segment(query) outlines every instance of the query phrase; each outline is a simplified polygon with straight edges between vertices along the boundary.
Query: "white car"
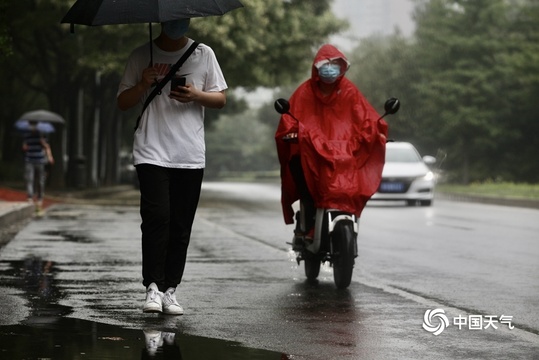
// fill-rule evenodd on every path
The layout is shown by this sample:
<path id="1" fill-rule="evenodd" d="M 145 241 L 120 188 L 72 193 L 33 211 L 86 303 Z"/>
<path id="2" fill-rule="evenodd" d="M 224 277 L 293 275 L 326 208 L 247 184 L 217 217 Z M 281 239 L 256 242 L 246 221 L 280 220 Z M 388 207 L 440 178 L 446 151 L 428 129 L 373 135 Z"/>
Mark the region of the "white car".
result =
<path id="1" fill-rule="evenodd" d="M 437 161 L 433 156 L 425 156 L 422 158 L 416 149 L 411 143 L 403 142 L 389 142 L 386 146 L 386 156 L 380 185 L 376 193 L 372 196 L 371 200 L 382 200 L 395 201 L 402 200 L 406 201 L 408 205 L 414 205 L 419 204 L 423 206 L 430 206 L 433 202 L 435 183 L 435 173 L 428 167 Z"/>

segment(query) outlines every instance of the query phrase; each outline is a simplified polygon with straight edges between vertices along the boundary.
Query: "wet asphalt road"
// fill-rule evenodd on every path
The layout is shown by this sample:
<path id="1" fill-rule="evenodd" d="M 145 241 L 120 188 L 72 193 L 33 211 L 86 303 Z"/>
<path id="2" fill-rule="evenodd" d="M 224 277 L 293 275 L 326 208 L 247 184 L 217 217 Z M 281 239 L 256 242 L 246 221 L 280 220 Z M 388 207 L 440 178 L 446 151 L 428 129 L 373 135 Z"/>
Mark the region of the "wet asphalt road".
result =
<path id="1" fill-rule="evenodd" d="M 206 183 L 196 221 L 184 281 L 177 290 L 186 314 L 180 317 L 142 314 L 141 309 L 144 293 L 140 276 L 140 241 L 138 208 L 122 206 L 55 205 L 44 218 L 32 220 L 0 253 L 0 317 L 0 358 L 44 358 L 129 359 L 147 358 L 145 339 L 163 344 L 156 355 L 168 359 L 202 359 L 350 359 L 539 359 L 539 210 L 443 201 L 436 201 L 433 207 L 406 207 L 399 204 L 370 204 L 363 213 L 358 242 L 360 253 L 350 288 L 341 292 L 334 288 L 331 269 L 323 268 L 318 284 L 307 284 L 304 279 L 303 264 L 298 267 L 286 242 L 291 239 L 292 227 L 284 225 L 280 212 L 278 184 Z M 425 310 L 442 309 L 450 322 L 438 337 L 422 328 Z M 475 320 L 476 329 L 453 324 L 456 319 Z M 440 325 L 440 318 L 434 317 L 431 325 Z M 488 319 L 492 320 L 491 326 L 484 330 Z"/>

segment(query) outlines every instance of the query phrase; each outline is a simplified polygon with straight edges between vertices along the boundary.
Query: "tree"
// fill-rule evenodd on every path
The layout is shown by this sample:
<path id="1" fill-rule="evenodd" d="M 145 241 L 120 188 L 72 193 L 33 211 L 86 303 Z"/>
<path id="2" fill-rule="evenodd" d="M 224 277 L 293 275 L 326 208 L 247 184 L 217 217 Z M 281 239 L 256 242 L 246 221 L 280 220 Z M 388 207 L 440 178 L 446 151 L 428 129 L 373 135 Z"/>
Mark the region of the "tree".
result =
<path id="1" fill-rule="evenodd" d="M 7 29 L 7 19 L 6 15 L 7 15 L 8 0 L 0 0 L 0 53 L 3 57 L 11 53 L 11 43 Z"/>
<path id="2" fill-rule="evenodd" d="M 499 176 L 504 179 L 532 182 L 539 182 L 539 170 L 536 164 L 537 149 L 539 148 L 539 124 L 537 120 L 539 116 L 535 101 L 539 95 L 539 4 L 535 1 L 513 1 L 508 4 L 508 15 L 510 23 L 505 36 L 506 51 L 498 56 L 504 82 L 500 89 L 504 107 L 499 115 L 505 118 L 497 120 L 501 126 L 499 131 L 501 135 L 494 156 L 502 165 Z"/>
<path id="3" fill-rule="evenodd" d="M 373 106 L 382 114 L 385 100 L 391 97 L 397 97 L 403 105 L 397 114 L 387 119 L 389 126 L 389 137 L 401 141 L 410 141 L 417 144 L 421 138 L 422 130 L 417 120 L 418 96 L 414 91 L 412 84 L 418 79 L 419 70 L 412 42 L 404 38 L 399 33 L 387 37 L 373 36 L 362 41 L 349 57 L 351 66 L 347 74 L 348 78 L 354 83 Z"/>
<path id="4" fill-rule="evenodd" d="M 507 98 L 503 96 L 502 88 L 505 80 L 504 71 L 500 64 L 500 54 L 507 52 L 505 39 L 508 23 L 508 9 L 505 1 L 501 0 L 454 1 L 444 0 L 432 0 L 416 11 L 417 30 L 416 35 L 416 54 L 420 64 L 419 81 L 414 84 L 415 89 L 420 97 L 420 116 L 424 129 L 436 129 L 431 135 L 437 142 L 447 147 L 449 164 L 464 184 L 496 172 L 496 163 L 487 161 L 499 145 L 501 138 L 499 123 L 507 119 Z"/>
<path id="5" fill-rule="evenodd" d="M 329 35 L 337 33 L 344 28 L 346 24 L 334 16 L 330 8 L 331 0 L 292 0 L 288 1 L 276 0 L 259 1 L 255 0 L 243 0 L 244 8 L 232 12 L 224 16 L 201 19 L 193 19 L 193 37 L 212 45 L 228 79 L 232 80 L 234 86 L 251 87 L 263 86 L 272 87 L 286 85 L 296 81 L 303 76 L 302 70 L 309 66 L 313 57 L 312 50 L 327 40 Z"/>
<path id="6" fill-rule="evenodd" d="M 348 74 L 375 107 L 388 95 L 400 97 L 402 103 L 401 112 L 389 119 L 390 137 L 414 142 L 422 153 L 434 153 L 438 148 L 449 155 L 444 169 L 453 175 L 452 179 L 465 183 L 492 179 L 496 180 L 538 182 L 539 174 L 535 158 L 539 141 L 535 134 L 539 131 L 538 117 L 534 99 L 539 95 L 539 4 L 531 0 L 494 0 L 490 1 L 440 0 L 416 0 L 416 35 L 411 39 L 403 39 L 398 33 L 389 37 L 374 37 L 364 40 L 350 55 L 352 66 Z"/>
<path id="7" fill-rule="evenodd" d="M 223 116 L 214 124 L 214 128 L 206 134 L 207 154 L 207 165 L 205 173 L 210 178 L 238 172 L 278 170 L 278 165 L 274 142 L 274 128 L 267 125 L 257 120 L 257 112 L 251 109 L 234 116 L 227 115 Z"/>
<path id="8" fill-rule="evenodd" d="M 10 2 L 5 15 L 7 36 L 0 39 L 12 39 L 12 54 L 1 58 L 0 74 L 6 85 L 1 90 L 0 135 L 3 139 L 2 158 L 4 164 L 15 148 L 10 139 L 12 122 L 25 110 L 42 107 L 61 114 L 66 120 L 67 148 L 65 152 L 53 154 L 60 160 L 67 154 L 71 160 L 80 156 L 89 159 L 91 170 L 88 175 L 99 172 L 99 181 L 109 183 L 120 145 L 116 140 L 121 132 L 127 138 L 137 115 L 135 110 L 121 114 L 116 110 L 115 97 L 118 82 L 128 54 L 137 45 L 148 40 L 148 26 L 143 24 L 101 26 L 97 27 L 75 26 L 75 34 L 69 34 L 69 25 L 60 25 L 59 21 L 67 11 L 72 1 L 64 0 L 1 0 Z M 236 10 L 224 16 L 193 20 L 190 36 L 213 47 L 221 64 L 230 88 L 281 85 L 295 81 L 311 56 L 312 48 L 344 27 L 344 23 L 336 19 L 330 12 L 330 0 L 293 0 L 289 1 L 273 0 L 264 1 L 244 0 L 245 8 Z M 57 187 L 62 187 L 64 170 L 60 163 L 54 168 Z M 53 140 L 53 151 L 59 152 L 61 136 Z M 121 124 L 130 117 L 129 126 Z M 159 31 L 155 24 L 155 34 Z"/>
<path id="9" fill-rule="evenodd" d="M 536 28 L 532 20 L 537 14 L 537 6 L 531 1 L 511 1 L 499 0 L 466 1 L 432 0 L 420 1 L 415 16 L 417 25 L 415 51 L 420 71 L 412 86 L 417 96 L 416 106 L 419 110 L 419 119 L 425 138 L 430 138 L 447 149 L 449 167 L 463 183 L 491 178 L 502 178 L 506 180 L 537 181 L 538 174 L 529 168 L 525 173 L 519 165 L 525 163 L 522 157 L 521 147 L 523 133 L 515 123 L 514 117 L 518 111 L 515 105 L 523 98 L 530 99 L 537 94 L 537 89 L 514 86 L 520 83 L 536 82 L 528 71 L 523 73 L 515 61 L 525 48 L 532 50 L 526 54 L 537 54 L 533 34 Z M 522 104 L 528 113 L 536 114 L 537 110 Z M 530 59 L 526 59 L 526 66 L 536 67 Z M 523 26 L 528 29 L 527 36 L 522 33 Z M 529 115 L 524 122 L 532 126 Z M 527 26 L 520 22 L 527 17 Z"/>

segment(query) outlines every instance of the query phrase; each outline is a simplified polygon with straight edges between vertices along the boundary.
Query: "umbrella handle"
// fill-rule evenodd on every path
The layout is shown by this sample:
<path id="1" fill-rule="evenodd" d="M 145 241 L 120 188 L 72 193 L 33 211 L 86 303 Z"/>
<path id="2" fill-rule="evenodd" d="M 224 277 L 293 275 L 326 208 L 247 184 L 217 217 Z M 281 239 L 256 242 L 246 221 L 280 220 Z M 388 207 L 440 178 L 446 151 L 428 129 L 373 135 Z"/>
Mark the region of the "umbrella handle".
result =
<path id="1" fill-rule="evenodd" d="M 152 45 L 153 40 L 152 31 L 152 26 L 150 21 L 149 25 L 149 29 L 150 45 L 150 66 L 153 66 L 153 43 Z"/>

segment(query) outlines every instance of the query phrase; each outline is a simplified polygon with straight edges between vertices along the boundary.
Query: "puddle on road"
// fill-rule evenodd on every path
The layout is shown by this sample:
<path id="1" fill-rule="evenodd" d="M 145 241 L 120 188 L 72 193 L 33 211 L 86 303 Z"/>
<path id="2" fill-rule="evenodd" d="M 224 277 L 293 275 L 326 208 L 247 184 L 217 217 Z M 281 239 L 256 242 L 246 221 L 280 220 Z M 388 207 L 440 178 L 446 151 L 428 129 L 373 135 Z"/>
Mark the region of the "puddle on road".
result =
<path id="1" fill-rule="evenodd" d="M 0 326 L 0 359 L 120 359 L 124 360 L 133 359 L 200 360 L 210 359 L 237 360 L 247 359 L 276 360 L 290 359 L 286 355 L 276 352 L 245 347 L 240 343 L 184 334 L 179 332 L 170 332 L 156 327 L 141 330 L 127 329 L 117 326 L 66 317 L 72 312 L 71 307 L 58 304 L 63 295 L 56 285 L 55 277 L 57 270 L 53 262 L 37 258 L 30 258 L 20 261 L 0 262 L 0 286 L 17 289 L 23 293 L 23 298 L 27 303 L 29 315 L 19 325 Z"/>
<path id="2" fill-rule="evenodd" d="M 26 325 L 0 326 L 0 358 L 5 359 L 93 359 L 97 360 L 110 359 L 154 359 L 179 360 L 232 359 L 236 360 L 249 359 L 271 360 L 288 359 L 286 355 L 280 353 L 264 350 L 244 347 L 239 343 L 177 333 L 151 330 L 145 331 L 128 329 L 82 320 L 67 318 L 59 318 L 51 323 L 30 326 Z"/>

